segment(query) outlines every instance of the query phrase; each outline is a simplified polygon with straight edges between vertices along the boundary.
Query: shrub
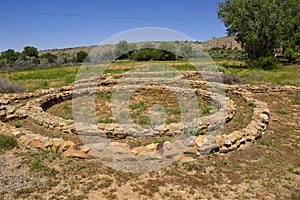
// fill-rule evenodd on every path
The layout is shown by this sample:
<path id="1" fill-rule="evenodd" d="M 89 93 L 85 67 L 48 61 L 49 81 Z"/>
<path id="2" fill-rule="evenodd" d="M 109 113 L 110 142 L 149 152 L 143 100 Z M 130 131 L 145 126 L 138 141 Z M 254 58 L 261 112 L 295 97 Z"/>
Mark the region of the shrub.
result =
<path id="1" fill-rule="evenodd" d="M 86 58 L 87 58 L 89 54 L 85 51 L 79 51 L 77 54 L 76 58 L 78 63 L 84 62 Z"/>
<path id="2" fill-rule="evenodd" d="M 45 53 L 47 54 L 43 54 L 41 57 L 41 59 L 45 59 L 46 60 L 50 63 L 53 63 L 57 61 L 57 56 L 53 54 L 49 53 Z"/>
<path id="3" fill-rule="evenodd" d="M 296 60 L 297 56 L 297 55 L 292 48 L 287 48 L 284 53 L 284 58 L 288 60 L 290 62 Z"/>
<path id="4" fill-rule="evenodd" d="M 246 61 L 246 65 L 250 68 L 258 68 L 266 70 L 270 70 L 275 69 L 276 66 L 278 62 L 277 61 L 275 57 L 269 56 L 271 57 L 262 57 L 257 60 L 248 60 Z"/>
<path id="5" fill-rule="evenodd" d="M 0 93 L 14 93 L 21 92 L 25 91 L 25 88 L 17 83 L 12 82 L 8 81 L 8 79 L 6 78 L 2 78 L 4 79 L 0 79 Z"/>
<path id="6" fill-rule="evenodd" d="M 0 153 L 3 150 L 9 150 L 13 148 L 17 145 L 17 141 L 16 141 L 15 137 L 7 135 L 1 134 L 0 135 Z"/>

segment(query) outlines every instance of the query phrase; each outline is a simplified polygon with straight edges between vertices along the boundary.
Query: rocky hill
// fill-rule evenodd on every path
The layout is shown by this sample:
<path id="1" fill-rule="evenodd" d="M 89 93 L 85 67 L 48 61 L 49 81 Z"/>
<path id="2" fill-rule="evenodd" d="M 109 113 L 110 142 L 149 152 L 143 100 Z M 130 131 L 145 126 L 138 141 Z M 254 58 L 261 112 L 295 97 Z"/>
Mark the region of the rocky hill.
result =
<path id="1" fill-rule="evenodd" d="M 202 42 L 190 42 L 194 45 L 192 46 L 201 44 L 202 48 L 206 50 L 219 47 L 220 48 L 233 49 L 242 50 L 241 45 L 236 41 L 234 36 L 226 36 L 228 37 L 216 38 L 212 39 L 208 41 Z M 97 47 L 97 48 L 106 52 L 111 51 L 109 50 L 113 51 L 114 45 L 110 44 L 106 45 L 100 46 L 95 45 L 91 46 L 86 46 L 69 48 L 57 49 L 43 50 L 39 51 L 40 55 L 47 53 L 60 54 L 66 53 L 71 55 L 75 55 L 78 51 L 84 50 L 85 51 L 90 52 Z M 139 42 L 135 43 L 138 47 L 158 46 L 160 42 L 158 41 L 156 42 Z M 181 43 L 186 41 L 174 41 L 174 43 Z"/>
<path id="2" fill-rule="evenodd" d="M 240 44 L 236 41 L 234 36 L 226 36 L 228 37 L 216 38 L 202 43 L 203 48 L 207 50 L 212 49 L 210 48 L 222 47 L 226 47 L 226 49 L 233 49 L 242 50 L 241 44 Z"/>

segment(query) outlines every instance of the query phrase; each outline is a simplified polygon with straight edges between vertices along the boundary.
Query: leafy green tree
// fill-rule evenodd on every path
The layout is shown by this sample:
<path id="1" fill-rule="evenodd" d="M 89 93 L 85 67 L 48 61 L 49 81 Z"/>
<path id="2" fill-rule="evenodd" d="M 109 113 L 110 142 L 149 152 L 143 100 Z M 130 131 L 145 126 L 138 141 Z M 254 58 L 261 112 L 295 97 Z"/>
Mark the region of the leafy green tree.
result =
<path id="1" fill-rule="evenodd" d="M 237 39 L 248 54 L 249 58 L 255 59 L 272 55 L 275 48 L 291 46 L 293 49 L 298 42 L 298 37 L 300 29 L 299 25 L 300 19 L 299 15 L 300 11 L 300 7 L 299 0 L 250 0 L 225 0 L 225 2 L 219 2 L 218 17 L 222 19 L 226 27 L 229 35 L 237 35 Z"/>
<path id="2" fill-rule="evenodd" d="M 79 51 L 76 56 L 76 59 L 78 63 L 84 62 L 86 58 L 87 58 L 89 54 L 85 51 L 81 50 L 83 51 Z"/>
<path id="3" fill-rule="evenodd" d="M 284 58 L 288 60 L 290 62 L 296 60 L 297 56 L 297 55 L 292 48 L 287 48 L 284 53 Z"/>
<path id="4" fill-rule="evenodd" d="M 142 61 L 157 60 L 161 61 L 172 60 L 176 60 L 176 55 L 173 53 L 165 50 L 157 49 L 145 48 L 147 49 L 141 49 L 137 51 L 133 52 L 130 58 L 133 60 Z"/>
<path id="5" fill-rule="evenodd" d="M 133 51 L 137 48 L 135 44 L 131 44 L 124 40 L 123 40 L 118 43 L 117 43 L 114 51 L 115 55 L 118 59 L 122 59 L 127 58 L 131 55 L 132 51 Z"/>
<path id="6" fill-rule="evenodd" d="M 20 56 L 20 53 L 19 52 L 15 52 L 13 49 L 9 49 L 3 52 L 1 52 L 1 57 L 2 59 L 6 59 L 8 63 L 12 63 L 16 61 Z"/>
<path id="7" fill-rule="evenodd" d="M 58 64 L 68 65 L 72 65 L 76 63 L 76 58 L 73 56 L 67 53 L 63 53 L 58 55 L 58 59 L 56 60 L 58 60 Z"/>
<path id="8" fill-rule="evenodd" d="M 22 52 L 22 56 L 25 58 L 26 57 L 33 57 L 38 58 L 38 49 L 34 47 L 30 46 L 26 46 Z"/>
<path id="9" fill-rule="evenodd" d="M 50 63 L 53 63 L 57 61 L 57 56 L 53 54 L 49 53 L 44 53 L 46 54 L 41 55 L 41 59 L 45 59 L 46 60 Z"/>

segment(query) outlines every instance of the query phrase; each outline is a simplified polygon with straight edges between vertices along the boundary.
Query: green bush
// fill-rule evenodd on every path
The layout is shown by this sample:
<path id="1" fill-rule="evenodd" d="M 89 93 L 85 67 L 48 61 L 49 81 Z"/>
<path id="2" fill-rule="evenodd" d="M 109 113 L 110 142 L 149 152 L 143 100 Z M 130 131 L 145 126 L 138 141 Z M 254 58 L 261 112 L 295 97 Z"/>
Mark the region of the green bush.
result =
<path id="1" fill-rule="evenodd" d="M 288 60 L 290 62 L 296 60 L 297 56 L 297 55 L 293 49 L 291 48 L 287 48 L 284 53 L 284 58 Z"/>
<path id="2" fill-rule="evenodd" d="M 0 135 L 0 153 L 3 150 L 9 150 L 13 148 L 17 145 L 17 141 L 16 141 L 15 137 L 7 135 L 1 134 Z"/>
<path id="3" fill-rule="evenodd" d="M 262 57 L 257 60 L 251 60 L 251 59 L 246 61 L 246 65 L 250 68 L 257 68 L 266 70 L 270 70 L 275 69 L 278 63 L 275 57 L 269 56 L 271 57 Z"/>
<path id="4" fill-rule="evenodd" d="M 86 58 L 87 58 L 89 54 L 85 51 L 79 51 L 76 56 L 76 59 L 78 63 L 84 62 Z"/>
<path id="5" fill-rule="evenodd" d="M 156 60 L 163 61 L 167 60 L 170 61 L 175 60 L 177 59 L 175 54 L 171 52 L 165 51 L 167 50 L 155 49 L 146 48 L 136 51 L 132 52 L 130 57 L 132 60 L 139 61 L 143 61 Z"/>

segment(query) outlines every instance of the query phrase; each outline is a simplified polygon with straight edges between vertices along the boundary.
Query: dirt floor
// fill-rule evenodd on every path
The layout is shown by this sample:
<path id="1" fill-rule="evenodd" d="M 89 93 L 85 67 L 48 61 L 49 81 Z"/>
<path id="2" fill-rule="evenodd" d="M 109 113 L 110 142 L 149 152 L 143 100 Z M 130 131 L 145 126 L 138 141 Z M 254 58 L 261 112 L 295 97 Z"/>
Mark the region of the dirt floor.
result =
<path id="1" fill-rule="evenodd" d="M 72 200 L 87 199 L 127 199 L 131 200 L 152 199 L 257 199 L 275 200 L 300 199 L 300 117 L 299 92 L 280 93 L 256 94 L 257 99 L 267 102 L 271 111 L 271 120 L 268 128 L 262 138 L 238 150 L 225 155 L 215 154 L 202 158 L 198 158 L 197 161 L 187 163 L 179 162 L 155 172 L 140 174 L 135 174 L 120 172 L 106 166 L 96 161 L 90 161 L 70 159 L 64 159 L 55 154 L 25 148 L 20 146 L 0 155 L 0 199 L 68 199 Z"/>

